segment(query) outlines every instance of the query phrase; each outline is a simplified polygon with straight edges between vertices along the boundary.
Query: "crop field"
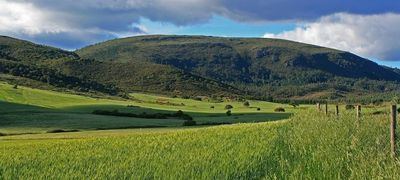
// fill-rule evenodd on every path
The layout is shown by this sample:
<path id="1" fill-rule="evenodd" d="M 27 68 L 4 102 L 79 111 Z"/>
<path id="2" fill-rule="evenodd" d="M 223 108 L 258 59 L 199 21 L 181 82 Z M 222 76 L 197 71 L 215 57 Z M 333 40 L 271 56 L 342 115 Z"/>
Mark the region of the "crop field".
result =
<path id="1" fill-rule="evenodd" d="M 172 128 L 94 131 L 70 133 L 5 136 L 1 138 L 0 145 L 2 152 L 0 156 L 0 175 L 6 179 L 24 179 L 34 177 L 38 179 L 50 179 L 77 178 L 81 179 L 106 178 L 126 179 L 132 177 L 140 179 L 234 179 L 238 178 L 273 179 L 297 179 L 301 178 L 332 179 L 361 179 L 368 177 L 375 179 L 394 179 L 400 176 L 400 160 L 391 158 L 388 132 L 389 122 L 386 115 L 364 116 L 358 120 L 354 115 L 354 111 L 344 111 L 339 118 L 335 116 L 326 116 L 319 112 L 309 109 L 297 114 L 289 120 L 251 124 L 242 124 L 197 128 Z"/>
<path id="2" fill-rule="evenodd" d="M 312 106 L 301 105 L 296 108 L 281 104 L 257 101 L 250 101 L 250 107 L 243 106 L 243 102 L 228 101 L 216 103 L 205 100 L 200 101 L 134 93 L 131 100 L 99 99 L 70 94 L 19 87 L 15 89 L 10 85 L 2 83 L 0 87 L 0 135 L 0 179 L 129 179 L 133 178 L 138 179 L 361 179 L 368 177 L 375 179 L 394 179 L 400 176 L 400 160 L 391 157 L 389 139 L 389 109 L 385 106 L 367 106 L 363 108 L 361 118 L 356 118 L 354 109 L 346 110 L 344 106 L 340 106 L 340 115 L 336 116 L 331 107 L 328 115 Z M 182 119 L 150 119 L 96 115 L 90 112 L 100 109 L 105 110 L 116 109 L 121 112 L 145 113 L 174 112 L 181 110 L 188 113 L 200 124 L 210 122 L 227 122 L 236 124 L 213 126 L 182 126 Z M 228 104 L 233 105 L 233 116 L 226 116 L 224 107 Z M 75 132 L 45 133 L 57 129 L 79 131 Z M 287 113 L 274 113 L 275 107 L 284 107 Z"/>

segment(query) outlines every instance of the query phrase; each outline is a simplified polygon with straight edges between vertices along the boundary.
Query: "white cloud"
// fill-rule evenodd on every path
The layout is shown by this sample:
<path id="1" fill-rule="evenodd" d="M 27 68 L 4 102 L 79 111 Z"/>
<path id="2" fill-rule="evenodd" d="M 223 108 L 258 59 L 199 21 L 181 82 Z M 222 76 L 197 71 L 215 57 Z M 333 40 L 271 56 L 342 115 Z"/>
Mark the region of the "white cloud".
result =
<path id="1" fill-rule="evenodd" d="M 67 30 L 62 26 L 64 25 L 54 22 L 58 22 L 48 18 L 51 16 L 47 12 L 38 10 L 33 4 L 29 3 L 19 3 L 2 0 L 0 0 L 0 5 L 1 9 L 0 14 L 0 33 L 7 34 L 16 34 L 21 33 L 29 35 L 34 35 L 44 33 L 58 33 Z"/>
<path id="2" fill-rule="evenodd" d="M 0 35 L 6 35 L 15 37 L 64 48 L 71 49 L 111 38 L 129 36 L 141 34 L 145 34 L 145 28 L 137 24 L 126 24 L 126 27 L 122 28 L 109 29 L 102 27 L 102 24 L 106 26 L 118 22 L 118 18 L 114 19 L 112 18 L 106 19 L 107 13 L 100 15 L 93 14 L 87 15 L 83 13 L 75 13 L 55 8 L 48 8 L 39 4 L 35 4 L 34 1 L 28 1 L 18 0 L 14 1 L 6 0 L 0 0 Z M 81 8 L 90 8 L 86 5 Z M 73 3 L 77 5 L 81 3 Z M 61 0 L 59 3 L 62 4 Z M 129 20 L 125 22 L 130 22 Z"/>
<path id="3" fill-rule="evenodd" d="M 374 58 L 385 60 L 400 60 L 400 14 L 389 13 L 376 15 L 356 15 L 344 13 L 340 13 L 327 16 L 321 18 L 315 22 L 303 24 L 293 30 L 275 34 L 266 33 L 263 37 L 270 38 L 276 38 L 292 40 L 312 44 L 329 47 L 352 52 L 365 57 Z"/>
<path id="4" fill-rule="evenodd" d="M 288 21 L 292 22 L 301 21 L 312 21 L 322 16 L 340 12 L 348 12 L 358 14 L 376 14 L 388 12 L 395 12 L 400 13 L 400 0 L 385 0 L 385 4 L 378 1 L 371 1 L 359 3 L 359 0 L 333 1 L 309 0 L 300 0 L 294 4 L 292 0 L 249 0 L 82 0 L 78 2 L 74 0 L 0 0 L 0 34 L 13 36 L 42 43 L 52 42 L 48 45 L 55 45 L 59 47 L 70 48 L 82 47 L 91 43 L 122 36 L 144 34 L 149 31 L 161 31 L 158 29 L 154 30 L 150 27 L 147 29 L 140 25 L 142 19 L 146 19 L 152 22 L 170 24 L 178 27 L 206 23 L 215 15 L 220 16 L 238 21 L 251 23 L 259 22 Z"/>

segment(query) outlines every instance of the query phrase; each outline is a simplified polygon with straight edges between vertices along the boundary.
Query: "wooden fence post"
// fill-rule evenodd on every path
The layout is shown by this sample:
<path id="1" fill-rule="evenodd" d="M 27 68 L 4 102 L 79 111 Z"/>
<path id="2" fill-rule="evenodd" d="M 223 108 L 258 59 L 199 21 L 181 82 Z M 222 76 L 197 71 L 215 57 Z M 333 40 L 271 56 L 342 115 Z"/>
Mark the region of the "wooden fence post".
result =
<path id="1" fill-rule="evenodd" d="M 339 116 L 339 105 L 336 105 L 336 116 Z"/>
<path id="2" fill-rule="evenodd" d="M 321 110 L 320 103 L 317 103 L 317 110 L 320 111 Z"/>
<path id="3" fill-rule="evenodd" d="M 390 132 L 391 149 L 392 158 L 396 156 L 396 124 L 397 118 L 396 120 L 397 112 L 397 107 L 396 105 L 392 105 L 391 108 L 391 115 Z"/>
<path id="4" fill-rule="evenodd" d="M 361 116 L 361 105 L 357 105 L 356 108 L 357 119 L 358 118 L 362 117 Z"/>
<path id="5" fill-rule="evenodd" d="M 328 102 L 326 102 L 325 105 L 325 114 L 328 115 Z"/>

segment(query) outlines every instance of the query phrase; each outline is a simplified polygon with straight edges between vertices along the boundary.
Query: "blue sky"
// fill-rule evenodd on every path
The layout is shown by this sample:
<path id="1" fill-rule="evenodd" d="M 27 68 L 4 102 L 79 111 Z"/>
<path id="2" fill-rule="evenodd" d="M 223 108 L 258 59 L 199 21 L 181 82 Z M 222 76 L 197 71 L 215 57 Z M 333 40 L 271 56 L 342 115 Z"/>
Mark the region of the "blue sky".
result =
<path id="1" fill-rule="evenodd" d="M 70 50 L 78 49 L 87 45 L 115 38 L 140 35 L 155 34 L 200 35 L 240 37 L 275 38 L 285 39 L 348 51 L 390 67 L 400 67 L 400 0 L 394 0 L 242 0 L 82 0 L 77 3 L 73 0 L 0 0 L 0 35 L 10 36 Z"/>
<path id="2" fill-rule="evenodd" d="M 263 37 L 266 32 L 271 33 L 279 33 L 285 31 L 293 30 L 296 26 L 296 24 L 288 22 L 262 23 L 251 23 L 239 22 L 232 20 L 219 16 L 213 16 L 209 21 L 205 23 L 186 26 L 177 26 L 171 23 L 155 22 L 151 21 L 147 19 L 141 19 L 140 24 L 147 28 L 150 34 L 168 34 L 191 35 L 204 35 L 217 36 L 240 37 Z"/>

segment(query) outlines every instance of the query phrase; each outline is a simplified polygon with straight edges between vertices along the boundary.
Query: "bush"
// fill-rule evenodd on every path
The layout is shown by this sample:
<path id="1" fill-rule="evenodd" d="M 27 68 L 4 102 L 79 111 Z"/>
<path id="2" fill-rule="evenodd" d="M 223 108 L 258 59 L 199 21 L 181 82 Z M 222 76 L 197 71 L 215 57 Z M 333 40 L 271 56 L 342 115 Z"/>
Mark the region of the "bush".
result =
<path id="1" fill-rule="evenodd" d="M 398 107 L 397 112 L 400 113 L 400 108 L 399 109 Z"/>
<path id="2" fill-rule="evenodd" d="M 195 126 L 197 124 L 196 121 L 190 120 L 186 120 L 185 122 L 184 120 L 183 126 Z"/>
<path id="3" fill-rule="evenodd" d="M 291 106 L 295 108 L 299 106 L 299 105 L 296 101 L 292 101 L 288 104 Z"/>
<path id="4" fill-rule="evenodd" d="M 118 96 L 124 99 L 130 99 L 130 97 L 128 93 L 119 93 Z"/>
<path id="5" fill-rule="evenodd" d="M 212 109 L 216 108 L 214 106 L 210 106 L 211 110 Z"/>
<path id="6" fill-rule="evenodd" d="M 257 111 L 260 111 L 261 109 L 262 108 L 257 108 Z"/>
<path id="7" fill-rule="evenodd" d="M 200 124 L 202 125 L 221 125 L 234 124 L 231 122 L 206 122 L 204 123 Z"/>
<path id="8" fill-rule="evenodd" d="M 57 133 L 72 132 L 79 132 L 79 130 L 68 130 L 58 129 L 54 129 L 56 130 L 50 130 L 45 132 L 48 133 Z"/>
<path id="9" fill-rule="evenodd" d="M 18 85 L 14 85 L 13 88 L 14 89 L 18 89 Z"/>
<path id="10" fill-rule="evenodd" d="M 355 109 L 355 106 L 353 105 L 346 105 L 345 108 L 346 110 L 350 110 Z"/>
<path id="11" fill-rule="evenodd" d="M 186 114 L 184 114 L 184 112 L 180 110 L 175 113 L 167 114 L 169 113 L 162 113 L 148 114 L 145 112 L 138 114 L 130 113 L 120 112 L 117 110 L 110 111 L 104 110 L 94 110 L 92 113 L 92 114 L 101 115 L 113 116 L 128 117 L 142 118 L 149 119 L 166 119 L 170 117 L 177 118 L 185 120 L 193 120 L 193 119 L 190 115 Z"/>
<path id="12" fill-rule="evenodd" d="M 251 104 L 247 101 L 242 104 L 246 107 L 249 107 L 250 105 Z"/>
<path id="13" fill-rule="evenodd" d="M 174 114 L 179 117 L 183 115 L 184 115 L 183 111 L 181 110 L 179 110 Z"/>
<path id="14" fill-rule="evenodd" d="M 224 106 L 226 107 L 224 108 L 228 110 L 233 109 L 233 106 L 228 104 L 229 105 Z"/>
<path id="15" fill-rule="evenodd" d="M 285 112 L 285 109 L 281 107 L 278 107 L 273 110 L 276 112 Z"/>
<path id="16" fill-rule="evenodd" d="M 231 116 L 232 114 L 231 110 L 228 110 L 226 113 L 227 116 Z"/>

